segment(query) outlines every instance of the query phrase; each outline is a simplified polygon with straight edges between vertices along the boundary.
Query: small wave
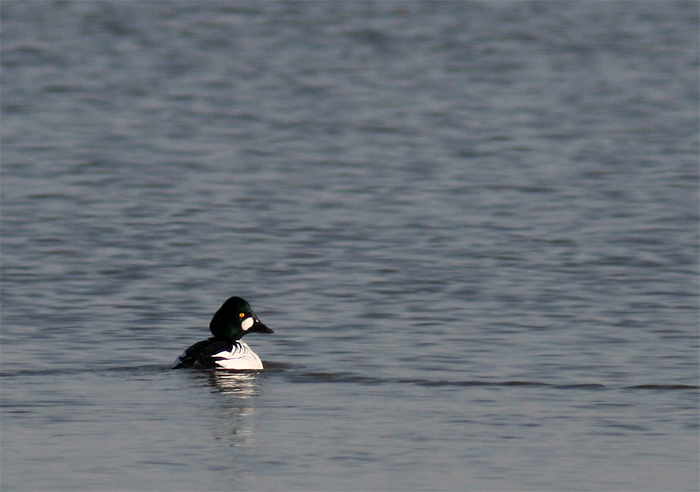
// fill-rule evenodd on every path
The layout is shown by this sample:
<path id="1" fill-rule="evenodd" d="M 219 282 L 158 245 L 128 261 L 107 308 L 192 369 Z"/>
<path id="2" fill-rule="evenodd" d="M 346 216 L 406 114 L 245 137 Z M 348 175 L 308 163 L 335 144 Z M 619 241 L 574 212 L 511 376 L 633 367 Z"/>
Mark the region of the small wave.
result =
<path id="1" fill-rule="evenodd" d="M 696 385 L 672 384 L 673 385 L 663 384 L 645 384 L 641 385 L 638 385 L 626 387 L 623 389 L 658 390 L 696 390 L 700 389 L 700 386 Z"/>
<path id="2" fill-rule="evenodd" d="M 128 366 L 106 366 L 97 365 L 93 366 L 63 367 L 56 369 L 31 369 L 5 370 L 0 373 L 0 378 L 37 377 L 45 377 L 68 376 L 80 374 L 94 374 L 103 373 L 107 374 L 114 373 L 146 373 L 165 372 L 170 370 L 169 365 L 157 364 L 149 364 L 151 365 Z"/>
<path id="3" fill-rule="evenodd" d="M 480 386 L 493 387 L 548 387 L 556 389 L 608 389 L 605 385 L 594 383 L 570 384 L 563 385 L 537 381 L 525 381 L 521 380 L 501 381 L 478 381 L 473 380 L 469 381 L 440 381 L 416 379 L 399 379 L 394 382 L 403 383 L 415 384 L 423 386 L 447 386 L 476 387 Z"/>
<path id="4" fill-rule="evenodd" d="M 498 381 L 480 380 L 453 380 L 418 378 L 382 378 L 347 372 L 332 372 L 312 371 L 289 364 L 265 362 L 265 370 L 263 374 L 281 374 L 293 383 L 324 383 L 372 385 L 412 385 L 428 387 L 539 387 L 563 390 L 605 390 L 614 388 L 600 383 L 588 383 L 558 384 L 541 381 L 517 380 Z M 52 369 L 45 369 L 2 371 L 0 375 L 3 379 L 27 377 L 47 377 L 68 376 L 86 373 L 96 374 L 125 373 L 141 374 L 146 373 L 170 372 L 170 367 L 162 364 L 152 364 L 148 365 L 113 367 L 66 367 L 58 370 Z M 675 384 L 640 384 L 615 388 L 627 390 L 666 390 L 695 391 L 700 389 L 699 385 Z"/>
<path id="5" fill-rule="evenodd" d="M 341 373 L 321 372 L 298 372 L 296 373 L 286 373 L 291 381 L 301 383 L 311 382 L 318 383 L 345 383 L 367 385 L 404 384 L 431 387 L 542 387 L 560 390 L 596 390 L 619 389 L 650 390 L 698 390 L 700 387 L 696 385 L 672 384 L 646 384 L 622 387 L 612 387 L 598 383 L 555 384 L 542 381 L 515 380 L 501 381 L 475 380 L 465 380 L 461 381 L 420 378 L 380 378 L 345 372 Z"/>
<path id="6" fill-rule="evenodd" d="M 371 377 L 348 373 L 306 372 L 308 373 L 298 373 L 290 375 L 291 379 L 296 382 L 311 382 L 334 383 L 345 383 L 368 384 L 385 384 L 392 381 Z"/>

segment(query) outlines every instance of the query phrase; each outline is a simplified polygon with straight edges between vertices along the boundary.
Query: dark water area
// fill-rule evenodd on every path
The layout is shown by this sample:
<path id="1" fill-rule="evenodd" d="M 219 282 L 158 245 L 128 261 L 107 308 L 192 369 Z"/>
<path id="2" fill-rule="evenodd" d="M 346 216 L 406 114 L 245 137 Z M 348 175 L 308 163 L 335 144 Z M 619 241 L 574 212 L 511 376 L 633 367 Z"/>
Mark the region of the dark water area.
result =
<path id="1" fill-rule="evenodd" d="M 1 490 L 698 490 L 700 483 L 698 216 L 698 2 L 362 2 L 4 1 L 0 7 L 1 197 Z M 245 336 L 267 367 L 263 374 L 168 369 L 184 348 L 208 336 L 208 321 L 226 297 L 243 296 L 275 334 Z"/>

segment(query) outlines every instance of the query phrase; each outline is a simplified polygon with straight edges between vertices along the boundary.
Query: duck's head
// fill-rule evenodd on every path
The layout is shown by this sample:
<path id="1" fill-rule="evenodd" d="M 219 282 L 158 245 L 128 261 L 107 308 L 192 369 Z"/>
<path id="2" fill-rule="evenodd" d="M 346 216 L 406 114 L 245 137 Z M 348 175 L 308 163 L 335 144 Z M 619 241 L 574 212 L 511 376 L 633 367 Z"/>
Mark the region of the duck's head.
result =
<path id="1" fill-rule="evenodd" d="M 247 334 L 252 332 L 273 333 L 273 330 L 269 328 L 261 322 L 253 312 L 249 304 L 243 299 L 239 297 L 230 297 L 215 314 L 210 323 L 210 330 L 215 337 L 236 340 Z"/>

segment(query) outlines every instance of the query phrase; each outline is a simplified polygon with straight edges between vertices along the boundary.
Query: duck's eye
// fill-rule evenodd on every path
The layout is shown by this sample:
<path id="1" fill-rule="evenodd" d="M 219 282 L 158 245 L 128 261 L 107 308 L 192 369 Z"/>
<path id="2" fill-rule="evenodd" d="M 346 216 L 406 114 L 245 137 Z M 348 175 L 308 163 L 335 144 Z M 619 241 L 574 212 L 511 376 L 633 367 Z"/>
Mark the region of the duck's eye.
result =
<path id="1" fill-rule="evenodd" d="M 239 312 L 239 318 L 243 318 L 245 317 L 245 313 L 241 312 L 240 314 Z"/>

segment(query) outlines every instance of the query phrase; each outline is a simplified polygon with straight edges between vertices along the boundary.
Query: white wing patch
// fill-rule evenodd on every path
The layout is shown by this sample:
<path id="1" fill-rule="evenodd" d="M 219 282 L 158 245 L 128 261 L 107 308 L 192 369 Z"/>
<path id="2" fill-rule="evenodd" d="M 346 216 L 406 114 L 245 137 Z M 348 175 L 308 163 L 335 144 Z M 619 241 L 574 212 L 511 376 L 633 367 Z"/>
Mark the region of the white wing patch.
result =
<path id="1" fill-rule="evenodd" d="M 249 330 L 253 325 L 254 323 L 254 319 L 251 317 L 249 317 L 244 320 L 243 321 L 241 324 L 242 329 L 245 331 Z"/>
<path id="2" fill-rule="evenodd" d="M 223 351 L 212 356 L 218 366 L 224 369 L 235 370 L 259 370 L 263 369 L 263 364 L 259 357 L 252 351 L 248 345 L 243 342 L 239 341 L 233 347 L 231 351 Z"/>

